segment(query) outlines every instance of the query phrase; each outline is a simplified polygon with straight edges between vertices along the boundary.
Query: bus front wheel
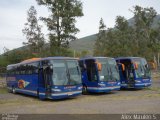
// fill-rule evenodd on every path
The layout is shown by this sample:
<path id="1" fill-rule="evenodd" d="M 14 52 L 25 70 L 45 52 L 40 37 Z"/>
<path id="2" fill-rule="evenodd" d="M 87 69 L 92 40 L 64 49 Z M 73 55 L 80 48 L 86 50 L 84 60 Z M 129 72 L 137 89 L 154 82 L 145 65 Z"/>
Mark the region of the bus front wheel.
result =
<path id="1" fill-rule="evenodd" d="M 37 96 L 39 99 L 39 90 L 37 90 Z"/>
<path id="2" fill-rule="evenodd" d="M 87 94 L 88 93 L 87 88 L 87 86 L 83 85 L 82 92 L 83 94 Z"/>
<path id="3" fill-rule="evenodd" d="M 44 97 L 43 99 L 40 95 L 39 90 L 37 90 L 37 98 L 43 101 L 44 100 L 46 99 Z"/>
<path id="4" fill-rule="evenodd" d="M 12 93 L 15 94 L 16 93 L 15 88 L 16 87 L 12 87 Z"/>

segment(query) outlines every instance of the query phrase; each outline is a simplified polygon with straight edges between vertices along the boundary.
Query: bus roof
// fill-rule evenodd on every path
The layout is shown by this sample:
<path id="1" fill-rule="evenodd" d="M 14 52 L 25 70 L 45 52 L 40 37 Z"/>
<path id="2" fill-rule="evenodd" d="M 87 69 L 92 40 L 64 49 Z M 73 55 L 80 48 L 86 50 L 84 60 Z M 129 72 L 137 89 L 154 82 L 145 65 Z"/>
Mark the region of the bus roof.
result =
<path id="1" fill-rule="evenodd" d="M 77 58 L 69 57 L 46 57 L 44 58 L 34 58 L 28 59 L 16 64 L 11 64 L 6 67 L 9 67 L 19 65 L 27 63 L 30 63 L 44 60 L 50 60 L 55 59 L 62 60 L 69 59 L 73 59 L 77 60 Z"/>
<path id="2" fill-rule="evenodd" d="M 46 60 L 57 59 L 61 59 L 59 60 L 63 59 L 61 60 L 68 59 L 73 59 L 77 60 L 79 58 L 68 57 L 64 57 L 58 56 L 60 57 L 48 57 L 40 59 L 42 60 Z"/>
<path id="3" fill-rule="evenodd" d="M 115 59 L 111 57 L 105 57 L 97 56 L 99 57 L 95 56 L 97 57 L 86 57 L 78 59 L 80 60 L 84 60 L 93 59 L 102 58 L 106 58 Z"/>
<path id="4" fill-rule="evenodd" d="M 132 59 L 139 58 L 143 58 L 141 57 L 119 57 L 115 58 L 116 60 L 125 59 Z"/>
<path id="5" fill-rule="evenodd" d="M 30 62 L 37 61 L 41 60 L 41 58 L 30 58 L 32 59 L 28 59 L 21 62 L 22 63 Z"/>

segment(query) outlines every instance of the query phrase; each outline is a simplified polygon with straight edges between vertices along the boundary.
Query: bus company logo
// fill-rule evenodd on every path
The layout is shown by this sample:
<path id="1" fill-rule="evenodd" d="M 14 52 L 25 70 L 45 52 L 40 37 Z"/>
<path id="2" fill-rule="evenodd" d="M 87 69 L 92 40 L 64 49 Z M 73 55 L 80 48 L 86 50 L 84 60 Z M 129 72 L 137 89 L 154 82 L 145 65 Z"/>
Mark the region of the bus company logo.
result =
<path id="1" fill-rule="evenodd" d="M 23 80 L 19 80 L 18 82 L 18 86 L 21 90 L 22 89 L 25 87 L 25 81 Z"/>
<path id="2" fill-rule="evenodd" d="M 76 88 L 76 86 L 66 86 L 65 89 L 71 89 Z"/>
<path id="3" fill-rule="evenodd" d="M 25 81 L 21 79 L 21 80 L 18 81 L 18 86 L 21 90 L 22 89 L 29 85 L 29 82 Z"/>
<path id="4" fill-rule="evenodd" d="M 109 84 L 113 84 L 112 85 L 116 83 L 117 82 L 109 82 Z"/>

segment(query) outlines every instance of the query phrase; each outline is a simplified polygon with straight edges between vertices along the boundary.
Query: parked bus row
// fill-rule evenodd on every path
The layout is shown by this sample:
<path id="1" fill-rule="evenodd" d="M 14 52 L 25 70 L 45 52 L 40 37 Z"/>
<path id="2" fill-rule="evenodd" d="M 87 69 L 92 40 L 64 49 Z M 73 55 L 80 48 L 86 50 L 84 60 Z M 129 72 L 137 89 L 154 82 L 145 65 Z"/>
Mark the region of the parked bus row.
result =
<path id="1" fill-rule="evenodd" d="M 59 99 L 78 96 L 83 92 L 85 94 L 91 92 L 108 92 L 118 90 L 121 88 L 142 88 L 146 87 L 151 86 L 151 73 L 147 63 L 144 58 L 136 57 L 121 57 L 116 59 L 108 57 L 90 57 L 79 59 L 72 58 L 68 57 L 49 57 L 45 58 L 34 58 L 26 60 L 16 64 L 8 65 L 7 68 L 7 73 L 6 77 L 7 85 L 7 89 L 13 93 L 21 93 L 36 96 L 41 99 Z"/>

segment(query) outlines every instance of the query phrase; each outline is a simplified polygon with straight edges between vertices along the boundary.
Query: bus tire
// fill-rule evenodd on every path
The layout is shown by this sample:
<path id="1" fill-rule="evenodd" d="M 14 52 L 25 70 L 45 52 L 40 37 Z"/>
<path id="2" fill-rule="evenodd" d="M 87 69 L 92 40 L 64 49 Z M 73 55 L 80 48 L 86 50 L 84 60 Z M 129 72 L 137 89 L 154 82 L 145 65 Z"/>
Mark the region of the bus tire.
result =
<path id="1" fill-rule="evenodd" d="M 15 88 L 16 87 L 12 87 L 12 93 L 15 94 L 16 93 Z"/>
<path id="2" fill-rule="evenodd" d="M 82 92 L 82 94 L 86 95 L 87 94 L 88 94 L 87 86 L 83 85 Z"/>
<path id="3" fill-rule="evenodd" d="M 37 98 L 40 99 L 39 91 L 37 89 Z"/>
<path id="4" fill-rule="evenodd" d="M 39 97 L 39 91 L 37 89 L 37 97 Z"/>
<path id="5" fill-rule="evenodd" d="M 41 98 L 38 90 L 37 91 L 37 98 L 40 100 L 45 101 L 43 100 L 46 100 Z"/>

